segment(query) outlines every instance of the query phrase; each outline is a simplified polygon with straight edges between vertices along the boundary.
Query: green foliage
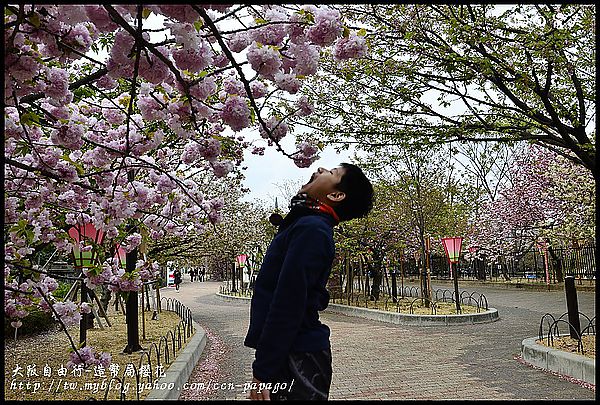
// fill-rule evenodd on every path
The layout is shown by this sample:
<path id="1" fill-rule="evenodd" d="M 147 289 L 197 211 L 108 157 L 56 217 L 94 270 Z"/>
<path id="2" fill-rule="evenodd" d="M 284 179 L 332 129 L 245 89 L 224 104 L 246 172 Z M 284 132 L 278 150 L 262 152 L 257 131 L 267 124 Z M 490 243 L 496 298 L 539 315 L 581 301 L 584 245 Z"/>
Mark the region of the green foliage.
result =
<path id="1" fill-rule="evenodd" d="M 64 298 L 70 289 L 72 285 L 71 283 L 65 282 L 60 281 L 56 290 L 52 292 L 52 295 L 59 300 L 65 299 Z"/>
<path id="2" fill-rule="evenodd" d="M 30 312 L 26 317 L 22 319 L 22 326 L 18 330 L 18 336 L 36 334 L 46 331 L 52 328 L 57 322 L 50 313 L 47 313 L 37 309 Z M 4 324 L 4 334 L 6 338 L 13 337 L 14 335 L 14 329 L 11 325 L 10 320 L 5 319 Z"/>
<path id="3" fill-rule="evenodd" d="M 307 92 L 314 98 L 317 113 L 307 118 L 308 123 L 332 143 L 353 143 L 365 150 L 386 145 L 399 145 L 412 148 L 423 148 L 451 140 L 472 140 L 487 142 L 499 139 L 503 142 L 535 140 L 540 145 L 567 153 L 574 152 L 576 162 L 590 170 L 596 170 L 594 129 L 595 113 L 595 8 L 590 5 L 514 5 L 370 4 L 339 7 L 345 16 L 369 28 L 369 57 L 340 63 L 324 53 L 323 74 L 309 79 Z"/>

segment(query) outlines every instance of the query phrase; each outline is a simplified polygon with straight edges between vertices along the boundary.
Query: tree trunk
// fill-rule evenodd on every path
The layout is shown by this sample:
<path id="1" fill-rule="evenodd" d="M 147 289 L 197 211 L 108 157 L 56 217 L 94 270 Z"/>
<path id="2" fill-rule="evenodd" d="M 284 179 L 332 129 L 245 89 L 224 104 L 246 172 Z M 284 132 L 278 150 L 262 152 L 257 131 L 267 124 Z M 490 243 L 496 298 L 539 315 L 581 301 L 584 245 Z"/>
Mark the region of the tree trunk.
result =
<path id="1" fill-rule="evenodd" d="M 383 277 L 382 276 L 382 255 L 378 251 L 374 250 L 373 253 L 373 264 L 367 262 L 368 267 L 372 274 L 372 282 L 371 289 L 370 300 L 379 300 L 381 285 Z"/>
<path id="2" fill-rule="evenodd" d="M 127 345 L 122 352 L 129 354 L 142 350 L 143 350 L 139 342 L 139 331 L 138 308 L 138 293 L 135 291 L 129 291 L 127 295 L 126 308 L 127 343 Z M 136 247 L 134 250 L 126 254 L 126 272 L 130 273 L 134 272 L 137 260 L 138 249 Z"/>
<path id="3" fill-rule="evenodd" d="M 94 322 L 93 324 L 94 319 L 92 314 L 85 313 L 81 314 L 80 327 L 80 344 L 85 346 L 87 343 L 87 329 L 90 329 L 94 327 Z M 88 303 L 89 299 L 88 288 L 82 280 L 81 285 L 81 303 Z"/>
<path id="4" fill-rule="evenodd" d="M 562 258 L 558 256 L 552 247 L 548 244 L 548 252 L 550 255 L 552 259 L 555 270 L 556 268 L 556 272 L 557 282 L 561 284 L 564 280 L 563 267 L 563 262 Z"/>

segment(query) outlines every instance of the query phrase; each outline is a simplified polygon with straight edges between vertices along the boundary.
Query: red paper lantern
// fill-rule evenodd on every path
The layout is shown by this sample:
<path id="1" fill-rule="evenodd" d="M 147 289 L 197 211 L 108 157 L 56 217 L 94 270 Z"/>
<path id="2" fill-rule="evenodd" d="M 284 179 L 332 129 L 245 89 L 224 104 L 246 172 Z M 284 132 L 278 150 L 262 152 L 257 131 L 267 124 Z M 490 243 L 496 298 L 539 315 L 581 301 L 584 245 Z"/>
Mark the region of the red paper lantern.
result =
<path id="1" fill-rule="evenodd" d="M 96 260 L 96 252 L 92 249 L 87 249 L 83 251 L 80 248 L 80 242 L 84 242 L 84 247 L 89 247 L 90 245 L 85 245 L 85 240 L 98 244 L 102 243 L 104 232 L 95 228 L 93 224 L 89 223 L 82 225 L 77 225 L 70 228 L 68 232 L 69 236 L 75 241 L 73 248 L 74 265 L 76 268 L 89 267 L 93 267 Z"/>

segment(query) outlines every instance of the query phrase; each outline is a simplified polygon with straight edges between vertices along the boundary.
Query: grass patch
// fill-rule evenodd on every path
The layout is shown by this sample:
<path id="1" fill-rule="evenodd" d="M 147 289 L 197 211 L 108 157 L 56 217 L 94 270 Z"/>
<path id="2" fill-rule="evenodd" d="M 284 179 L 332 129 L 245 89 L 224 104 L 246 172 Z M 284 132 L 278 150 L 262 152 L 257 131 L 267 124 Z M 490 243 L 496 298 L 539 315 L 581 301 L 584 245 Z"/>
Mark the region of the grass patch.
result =
<path id="1" fill-rule="evenodd" d="M 27 335 L 34 334 L 50 330 L 56 325 L 56 322 L 50 313 L 45 312 L 34 308 L 26 317 L 22 319 L 22 325 L 18 330 L 18 335 Z M 4 336 L 14 338 L 15 329 L 11 325 L 11 321 L 5 318 L 4 325 Z"/>
<path id="2" fill-rule="evenodd" d="M 110 385 L 107 400 L 119 400 L 120 390 L 117 386 L 118 380 L 110 381 L 113 373 L 105 368 L 105 376 L 95 375 L 95 369 L 91 368 L 80 375 L 68 370 L 64 376 L 58 373 L 62 366 L 65 370 L 69 355 L 70 345 L 65 333 L 56 326 L 52 330 L 34 335 L 20 337 L 15 341 L 9 334 L 5 340 L 5 375 L 4 396 L 5 400 L 86 400 L 92 398 L 103 401 L 106 387 Z M 109 310 L 108 316 L 112 326 L 108 327 L 103 319 L 104 330 L 100 329 L 96 320 L 93 329 L 87 330 L 87 343 L 98 351 L 110 352 L 112 356 L 112 363 L 119 365 L 118 377 L 123 381 L 123 387 L 127 387 L 126 400 L 137 400 L 135 374 L 127 371 L 127 364 L 132 362 L 139 371 L 142 352 L 128 354 L 122 353 L 127 343 L 125 315 Z M 143 338 L 141 314 L 139 325 L 140 345 L 148 351 L 153 343 L 159 344 L 160 338 L 176 328 L 181 319 L 176 313 L 164 310 L 159 315 L 159 320 L 152 320 L 152 312 L 145 312 L 145 338 Z M 75 325 L 68 329 L 75 343 L 79 342 L 79 326 Z M 157 380 L 156 355 L 153 349 L 151 371 L 153 381 Z M 144 399 L 149 393 L 148 388 L 140 391 L 140 399 Z M 161 361 L 165 372 L 168 368 L 163 357 Z M 43 374 L 45 369 L 51 371 L 49 376 Z M 140 377 L 140 381 L 147 383 L 148 379 Z M 141 364 L 147 364 L 146 355 Z M 182 338 L 182 349 L 186 345 Z M 170 362 L 175 361 L 171 354 Z"/>

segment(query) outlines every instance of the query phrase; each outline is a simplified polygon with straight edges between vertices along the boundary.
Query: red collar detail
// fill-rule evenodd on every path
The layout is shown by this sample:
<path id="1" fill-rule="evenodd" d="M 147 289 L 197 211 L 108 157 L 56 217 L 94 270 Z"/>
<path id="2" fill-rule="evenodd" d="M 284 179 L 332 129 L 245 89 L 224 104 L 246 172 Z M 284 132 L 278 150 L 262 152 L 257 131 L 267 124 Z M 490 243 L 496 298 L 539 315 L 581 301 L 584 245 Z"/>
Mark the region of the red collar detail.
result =
<path id="1" fill-rule="evenodd" d="M 335 219 L 336 223 L 339 223 L 340 221 L 338 216 L 333 208 L 319 201 L 318 203 L 319 211 L 324 212 L 329 214 Z"/>

